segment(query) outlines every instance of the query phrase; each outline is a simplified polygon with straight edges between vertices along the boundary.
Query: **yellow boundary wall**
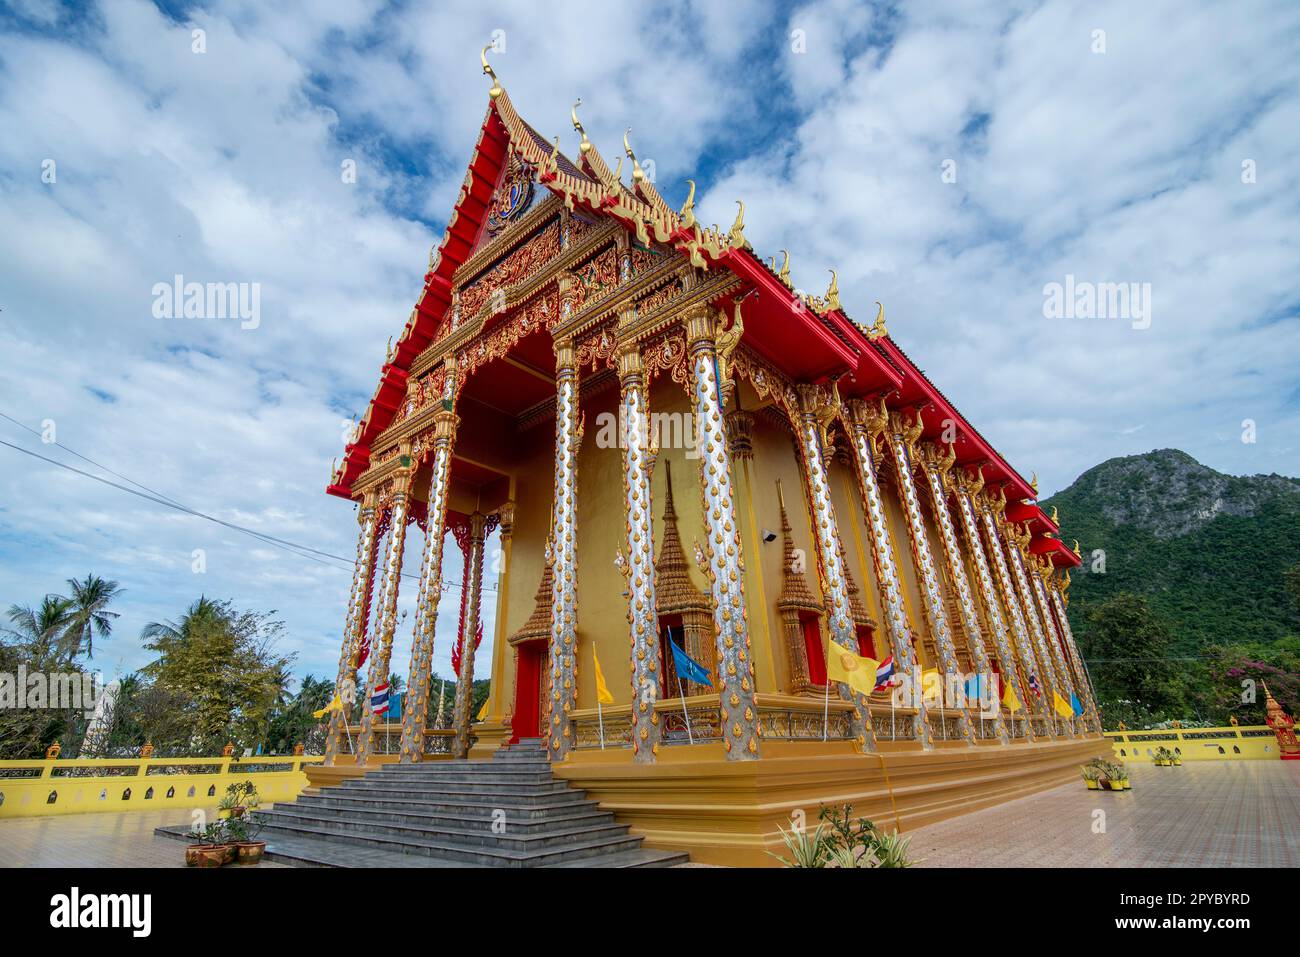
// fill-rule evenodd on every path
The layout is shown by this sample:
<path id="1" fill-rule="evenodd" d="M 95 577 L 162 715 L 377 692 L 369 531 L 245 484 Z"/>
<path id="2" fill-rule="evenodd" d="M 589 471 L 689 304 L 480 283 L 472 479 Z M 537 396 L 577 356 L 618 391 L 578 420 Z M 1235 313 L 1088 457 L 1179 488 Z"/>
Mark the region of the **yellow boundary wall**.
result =
<path id="1" fill-rule="evenodd" d="M 256 784 L 262 804 L 295 799 L 308 783 L 302 767 L 323 761 L 323 756 L 263 756 L 243 758 L 233 756 L 209 758 L 38 759 L 0 761 L 0 819 L 49 815 L 147 810 L 209 806 L 221 798 L 228 784 L 250 780 Z"/>
<path id="2" fill-rule="evenodd" d="M 1266 726 L 1252 726 L 1230 727 L 1193 728 L 1140 731 L 1105 732 L 1105 736 L 1110 739 L 1115 757 L 1130 761 L 1149 761 L 1157 748 L 1164 747 L 1178 754 L 1185 760 L 1241 760 L 1280 759 L 1280 753 L 1273 730 Z"/>

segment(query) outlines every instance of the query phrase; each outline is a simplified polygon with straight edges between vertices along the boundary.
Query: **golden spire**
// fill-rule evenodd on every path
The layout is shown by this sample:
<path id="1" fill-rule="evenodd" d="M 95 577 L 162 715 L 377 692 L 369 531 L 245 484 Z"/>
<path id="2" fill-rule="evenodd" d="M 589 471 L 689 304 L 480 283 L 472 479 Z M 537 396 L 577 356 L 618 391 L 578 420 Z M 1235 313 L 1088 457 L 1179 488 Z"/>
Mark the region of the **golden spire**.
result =
<path id="1" fill-rule="evenodd" d="M 583 103 L 579 97 L 571 109 L 571 118 L 574 129 L 581 135 L 580 153 L 585 154 L 592 150 L 592 145 L 589 140 L 583 126 L 577 117 L 576 110 Z"/>
<path id="2" fill-rule="evenodd" d="M 488 50 L 493 48 L 493 44 L 488 44 L 481 50 L 481 60 L 483 73 L 492 78 L 492 85 L 489 91 L 490 98 L 494 100 L 498 98 L 504 91 L 493 69 L 487 60 L 486 53 Z"/>
<path id="3" fill-rule="evenodd" d="M 1037 478 L 1036 471 L 1033 471 L 1031 477 L 1030 485 L 1036 496 L 1038 493 L 1038 483 Z"/>
<path id="4" fill-rule="evenodd" d="M 742 248 L 747 244 L 744 235 L 744 203 L 740 200 L 736 200 L 739 210 L 736 218 L 728 233 L 727 239 L 730 245 L 737 248 Z"/>
<path id="5" fill-rule="evenodd" d="M 632 128 L 628 127 L 625 131 L 623 140 L 627 157 L 631 160 L 633 165 L 632 178 L 635 184 L 644 181 L 645 177 L 644 172 L 640 166 L 629 142 L 629 136 Z"/>
<path id="6" fill-rule="evenodd" d="M 807 565 L 797 561 L 792 531 L 786 507 L 781 480 L 777 478 L 776 483 L 778 495 L 783 543 L 783 578 L 779 601 L 783 603 L 792 603 L 798 607 L 821 610 L 822 606 L 810 590 L 802 570 Z"/>
<path id="7" fill-rule="evenodd" d="M 836 270 L 830 268 L 831 282 L 825 296 L 827 308 L 833 310 L 839 310 L 842 308 L 839 294 Z"/>
<path id="8" fill-rule="evenodd" d="M 1059 525 L 1059 519 L 1057 507 L 1053 504 L 1051 517 L 1053 523 Z"/>
<path id="9" fill-rule="evenodd" d="M 1073 540 L 1073 545 L 1072 550 L 1076 557 L 1081 558 L 1081 552 L 1079 542 L 1077 539 Z"/>
<path id="10" fill-rule="evenodd" d="M 887 336 L 888 332 L 885 322 L 883 305 L 880 301 L 876 301 L 878 308 L 878 312 L 873 325 L 865 330 L 868 337 L 873 340 Z"/>
<path id="11" fill-rule="evenodd" d="M 682 226 L 687 229 L 691 229 L 696 223 L 696 219 L 694 213 L 694 203 L 696 188 L 696 184 L 694 180 L 688 179 L 687 181 L 690 185 L 688 196 L 680 212 L 681 222 Z"/>

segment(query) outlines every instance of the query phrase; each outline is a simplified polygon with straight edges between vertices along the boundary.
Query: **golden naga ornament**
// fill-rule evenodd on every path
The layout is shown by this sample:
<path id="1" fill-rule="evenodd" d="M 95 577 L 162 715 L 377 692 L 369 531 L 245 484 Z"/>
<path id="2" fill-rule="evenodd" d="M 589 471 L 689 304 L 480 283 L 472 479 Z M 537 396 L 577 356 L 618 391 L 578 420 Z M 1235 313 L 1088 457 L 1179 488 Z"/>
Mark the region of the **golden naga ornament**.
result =
<path id="1" fill-rule="evenodd" d="M 688 196 L 679 214 L 681 218 L 681 224 L 683 228 L 688 229 L 697 228 L 697 223 L 694 211 L 694 204 L 696 189 L 696 184 L 694 180 L 688 179 L 689 189 Z"/>
<path id="2" fill-rule="evenodd" d="M 482 70 L 485 75 L 492 77 L 492 85 L 489 91 L 489 96 L 494 100 L 498 99 L 504 91 L 498 80 L 497 76 L 487 60 L 486 54 L 489 49 L 493 49 L 493 44 L 489 44 L 482 48 L 481 55 Z"/>
<path id="3" fill-rule="evenodd" d="M 581 138 L 580 151 L 584 155 L 590 152 L 593 147 L 587 136 L 584 128 L 577 116 L 576 110 L 582 103 L 581 98 L 578 98 L 571 109 L 571 118 L 573 127 L 579 134 Z"/>
<path id="4" fill-rule="evenodd" d="M 748 248 L 750 245 L 744 236 L 744 203 L 740 200 L 736 200 L 738 207 L 738 214 L 727 235 L 727 243 L 734 248 Z"/>

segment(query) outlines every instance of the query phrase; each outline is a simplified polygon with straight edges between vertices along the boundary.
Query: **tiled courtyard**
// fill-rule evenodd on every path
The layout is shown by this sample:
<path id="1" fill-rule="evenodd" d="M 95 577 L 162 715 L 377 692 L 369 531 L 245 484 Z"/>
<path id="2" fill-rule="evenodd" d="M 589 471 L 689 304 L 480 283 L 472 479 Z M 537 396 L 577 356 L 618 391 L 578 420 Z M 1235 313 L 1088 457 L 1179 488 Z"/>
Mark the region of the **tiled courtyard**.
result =
<path id="1" fill-rule="evenodd" d="M 1149 867 L 1300 866 L 1300 762 L 1264 761 L 1186 762 L 1182 767 L 1158 768 L 1148 763 L 1129 763 L 1133 790 L 1122 792 L 1088 791 L 1081 780 L 1059 788 L 916 830 L 912 835 L 911 850 L 928 867 Z M 1104 811 L 1104 833 L 1095 833 L 1096 811 Z"/>
<path id="2" fill-rule="evenodd" d="M 1134 790 L 1118 793 L 1087 791 L 1081 781 L 911 832 L 913 853 L 929 867 L 1107 867 L 1300 866 L 1300 762 L 1243 761 L 1189 763 L 1180 768 L 1157 768 L 1143 764 L 1130 765 Z M 187 824 L 189 812 L 179 809 L 170 811 L 72 815 L 0 821 L 0 867 L 183 867 L 182 842 L 153 834 L 159 825 Z M 1096 832 L 1096 811 L 1104 811 L 1104 832 Z"/>

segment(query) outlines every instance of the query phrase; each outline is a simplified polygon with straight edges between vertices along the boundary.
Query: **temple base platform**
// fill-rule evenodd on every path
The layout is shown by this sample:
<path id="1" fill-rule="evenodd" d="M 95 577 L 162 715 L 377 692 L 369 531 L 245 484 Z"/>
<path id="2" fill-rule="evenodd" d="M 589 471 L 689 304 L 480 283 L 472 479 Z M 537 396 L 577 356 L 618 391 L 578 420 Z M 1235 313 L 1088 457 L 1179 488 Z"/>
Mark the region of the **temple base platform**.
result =
<path id="1" fill-rule="evenodd" d="M 816 827 L 820 806 L 852 805 L 854 817 L 865 817 L 887 829 L 909 830 L 1078 780 L 1079 766 L 1096 757 L 1110 757 L 1110 741 L 1098 735 L 1049 742 L 988 746 L 940 745 L 927 752 L 913 746 L 885 744 L 877 754 L 858 754 L 848 742 L 765 741 L 761 760 L 726 761 L 719 743 L 664 747 L 654 764 L 635 764 L 628 749 L 576 751 L 567 762 L 553 765 L 555 777 L 582 789 L 640 836 L 647 848 L 689 852 L 692 862 L 747 867 L 780 866 L 769 853 L 787 854 L 779 828 L 789 831 L 796 814 L 801 811 L 809 827 Z"/>

